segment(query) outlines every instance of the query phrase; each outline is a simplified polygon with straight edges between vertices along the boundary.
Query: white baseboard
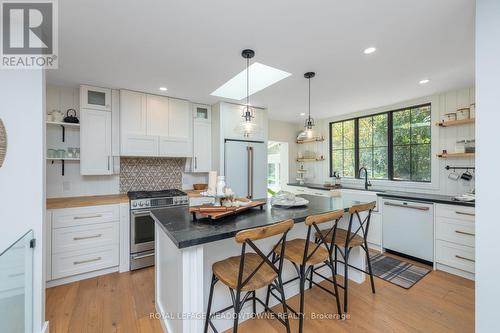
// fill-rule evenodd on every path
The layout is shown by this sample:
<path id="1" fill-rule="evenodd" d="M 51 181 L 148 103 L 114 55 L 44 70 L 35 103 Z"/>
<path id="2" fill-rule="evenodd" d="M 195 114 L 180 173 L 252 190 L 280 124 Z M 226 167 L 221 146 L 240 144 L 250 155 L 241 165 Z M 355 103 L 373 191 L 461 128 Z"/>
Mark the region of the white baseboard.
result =
<path id="1" fill-rule="evenodd" d="M 437 263 L 436 264 L 436 270 L 444 271 L 445 272 L 465 278 L 471 280 L 475 281 L 475 274 L 448 266 L 443 264 Z"/>
<path id="2" fill-rule="evenodd" d="M 119 270 L 119 266 L 115 266 L 115 267 L 108 268 L 91 272 L 86 273 L 58 279 L 47 281 L 46 282 L 46 288 L 49 288 L 70 283 L 86 279 L 92 278 L 98 276 L 116 272 L 120 271 Z"/>

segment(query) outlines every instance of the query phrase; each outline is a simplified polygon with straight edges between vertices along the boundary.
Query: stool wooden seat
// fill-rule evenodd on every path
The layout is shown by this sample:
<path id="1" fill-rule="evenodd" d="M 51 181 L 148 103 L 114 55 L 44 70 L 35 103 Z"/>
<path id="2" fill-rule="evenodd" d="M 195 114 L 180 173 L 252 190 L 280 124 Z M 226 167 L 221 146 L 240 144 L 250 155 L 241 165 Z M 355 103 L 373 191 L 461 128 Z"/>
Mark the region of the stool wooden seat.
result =
<path id="1" fill-rule="evenodd" d="M 351 247 L 361 246 L 364 242 L 363 237 L 360 236 L 356 234 L 350 233 L 348 235 L 348 231 L 344 229 L 337 228 L 335 235 L 335 244 L 338 245 L 344 246 L 349 235 L 350 240 L 349 243 Z M 328 231 L 329 230 L 322 230 L 321 232 L 317 233 L 316 231 L 315 236 L 317 239 L 321 238 L 320 233 L 322 236 L 326 236 L 326 241 L 332 243 L 333 236 L 332 234 L 326 235 Z"/>
<path id="2" fill-rule="evenodd" d="M 228 258 L 214 263 L 212 267 L 213 272 L 209 295 L 207 313 L 205 320 L 204 333 L 208 332 L 209 326 L 214 332 L 218 332 L 212 321 L 213 317 L 224 313 L 230 309 L 234 309 L 233 333 L 237 333 L 240 312 L 247 301 L 253 301 L 253 314 L 256 315 L 256 301 L 264 306 L 265 310 L 273 313 L 275 318 L 285 326 L 287 333 L 290 333 L 289 315 L 281 275 L 284 259 L 276 261 L 269 258 L 276 255 L 274 251 L 279 247 L 281 249 L 280 258 L 284 258 L 284 254 L 286 247 L 286 235 L 294 225 L 294 221 L 290 219 L 285 221 L 258 228 L 244 230 L 237 233 L 235 237 L 236 242 L 241 244 L 241 255 Z M 233 304 L 216 312 L 211 312 L 214 288 L 219 281 L 229 288 Z M 280 293 L 279 300 L 282 305 L 283 314 L 277 314 L 256 296 L 256 290 L 271 286 Z M 280 235 L 280 239 L 266 255 L 253 242 L 253 241 Z M 247 245 L 251 247 L 255 253 L 246 252 Z"/>
<path id="3" fill-rule="evenodd" d="M 244 256 L 243 281 L 247 279 L 253 271 L 258 270 L 251 278 L 241 289 L 241 291 L 253 291 L 267 286 L 273 282 L 277 278 L 277 274 L 269 264 L 264 262 L 261 267 L 257 267 L 263 262 L 260 256 L 254 253 L 246 253 Z M 236 289 L 238 284 L 238 275 L 241 256 L 234 256 L 218 262 L 214 263 L 212 267 L 213 274 L 224 284 L 230 288 Z"/>
<path id="4" fill-rule="evenodd" d="M 294 239 L 286 242 L 284 257 L 288 260 L 296 264 L 300 265 L 303 263 L 304 259 L 306 243 L 306 239 Z M 308 251 L 306 265 L 313 265 L 327 261 L 329 256 L 328 251 L 325 247 L 318 247 L 315 252 L 316 244 L 308 240 Z M 282 247 L 278 247 L 275 252 L 278 256 Z"/>

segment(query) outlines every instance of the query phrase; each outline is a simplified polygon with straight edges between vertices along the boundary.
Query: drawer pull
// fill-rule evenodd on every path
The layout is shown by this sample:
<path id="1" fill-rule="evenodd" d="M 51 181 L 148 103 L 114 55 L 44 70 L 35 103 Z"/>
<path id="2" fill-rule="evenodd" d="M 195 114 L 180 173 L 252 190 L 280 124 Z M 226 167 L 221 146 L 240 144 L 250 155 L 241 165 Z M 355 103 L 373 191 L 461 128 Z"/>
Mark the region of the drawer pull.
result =
<path id="1" fill-rule="evenodd" d="M 102 234 L 99 234 L 90 236 L 79 237 L 75 237 L 72 239 L 76 241 L 81 240 L 90 239 L 94 238 L 98 238 L 102 236 Z"/>
<path id="2" fill-rule="evenodd" d="M 412 205 L 398 204 L 390 202 L 385 202 L 384 204 L 387 206 L 399 207 L 404 208 L 415 209 L 424 211 L 428 211 L 429 209 L 429 207 L 419 206 Z"/>
<path id="3" fill-rule="evenodd" d="M 455 230 L 455 234 L 456 233 L 465 235 L 474 236 L 476 235 L 473 233 L 466 232 L 458 230 Z"/>
<path id="4" fill-rule="evenodd" d="M 460 256 L 461 255 L 455 255 L 456 258 L 472 262 L 475 262 L 475 260 Z"/>
<path id="5" fill-rule="evenodd" d="M 461 215 L 471 216 L 475 216 L 475 213 L 469 213 L 465 212 L 455 211 L 456 214 Z"/>
<path id="6" fill-rule="evenodd" d="M 89 260 L 75 261 L 73 263 L 74 265 L 78 265 L 92 262 L 101 260 L 103 258 L 99 257 L 96 257 L 98 258 L 88 259 Z"/>
<path id="7" fill-rule="evenodd" d="M 93 218 L 97 218 L 102 217 L 102 214 L 95 214 L 95 215 L 79 216 L 74 216 L 73 219 L 75 220 L 84 219 Z"/>

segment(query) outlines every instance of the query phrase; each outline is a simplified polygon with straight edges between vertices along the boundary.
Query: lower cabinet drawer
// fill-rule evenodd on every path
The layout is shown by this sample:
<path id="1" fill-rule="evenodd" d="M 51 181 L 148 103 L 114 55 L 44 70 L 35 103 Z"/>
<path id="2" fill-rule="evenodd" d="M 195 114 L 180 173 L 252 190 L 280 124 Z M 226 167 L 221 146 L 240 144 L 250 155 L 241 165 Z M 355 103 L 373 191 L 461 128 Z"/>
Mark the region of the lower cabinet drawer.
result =
<path id="1" fill-rule="evenodd" d="M 52 255 L 52 279 L 56 279 L 106 268 L 116 266 L 119 264 L 119 245 L 117 244 L 97 248 L 61 253 Z"/>
<path id="2" fill-rule="evenodd" d="M 447 265 L 451 267 L 463 270 L 468 272 L 475 273 L 475 252 L 474 248 L 462 245 L 456 244 L 440 240 L 436 240 L 436 262 Z"/>
<path id="3" fill-rule="evenodd" d="M 52 234 L 52 253 L 56 254 L 64 252 L 79 250 L 90 249 L 102 246 L 119 243 L 119 225 L 118 221 L 113 223 L 105 223 L 72 227 L 65 228 L 53 229 Z"/>
<path id="4" fill-rule="evenodd" d="M 475 224 L 472 222 L 459 220 L 455 220 L 447 218 L 441 217 L 437 217 L 436 222 L 436 237 L 437 239 L 451 242 L 472 247 L 476 246 L 475 245 Z"/>
<path id="5" fill-rule="evenodd" d="M 120 211 L 120 205 L 101 205 L 99 206 L 92 206 L 75 208 L 57 209 L 52 212 L 52 227 L 53 229 L 92 224 L 116 222 L 120 220 L 119 209 Z"/>

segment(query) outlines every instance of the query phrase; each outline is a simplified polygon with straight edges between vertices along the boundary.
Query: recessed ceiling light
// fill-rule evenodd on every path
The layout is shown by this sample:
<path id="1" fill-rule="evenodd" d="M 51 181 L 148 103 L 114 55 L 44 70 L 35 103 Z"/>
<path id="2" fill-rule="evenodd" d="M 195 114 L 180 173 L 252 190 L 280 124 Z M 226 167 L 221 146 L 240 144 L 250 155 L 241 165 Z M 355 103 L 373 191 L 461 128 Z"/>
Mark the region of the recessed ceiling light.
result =
<path id="1" fill-rule="evenodd" d="M 371 54 L 375 52 L 376 50 L 376 48 L 374 47 L 370 47 L 366 48 L 363 52 L 365 53 L 363 54 Z"/>
<path id="2" fill-rule="evenodd" d="M 428 79 L 423 79 L 419 81 L 419 84 L 424 84 L 429 83 L 430 80 Z"/>
<path id="3" fill-rule="evenodd" d="M 167 91 L 167 88 L 165 87 L 160 87 L 159 90 L 162 91 Z"/>
<path id="4" fill-rule="evenodd" d="M 300 113 L 300 116 L 305 116 L 305 113 Z"/>
<path id="5" fill-rule="evenodd" d="M 249 72 L 249 76 L 251 79 L 249 83 L 249 96 L 272 85 L 275 83 L 284 79 L 291 75 L 290 73 L 277 69 L 257 62 L 248 67 Z M 246 97 L 246 68 L 210 94 L 214 96 L 222 97 L 236 100 L 240 100 Z"/>

